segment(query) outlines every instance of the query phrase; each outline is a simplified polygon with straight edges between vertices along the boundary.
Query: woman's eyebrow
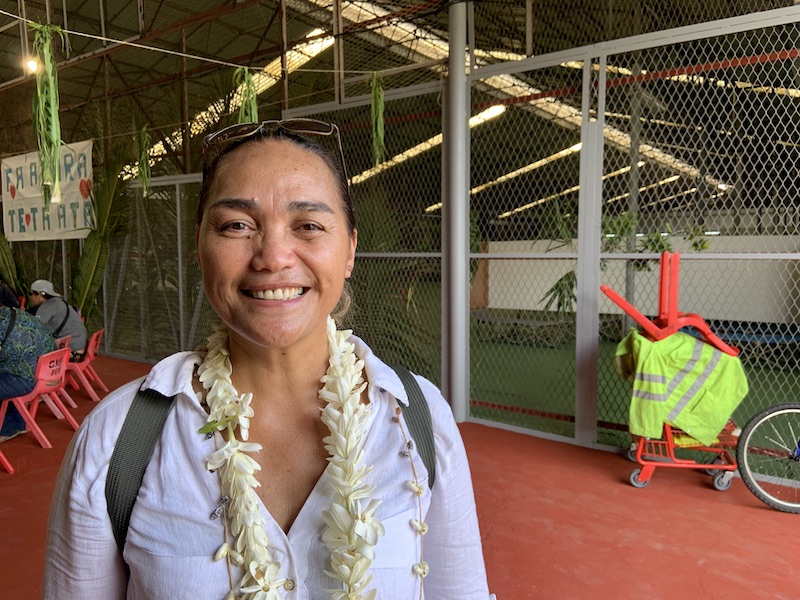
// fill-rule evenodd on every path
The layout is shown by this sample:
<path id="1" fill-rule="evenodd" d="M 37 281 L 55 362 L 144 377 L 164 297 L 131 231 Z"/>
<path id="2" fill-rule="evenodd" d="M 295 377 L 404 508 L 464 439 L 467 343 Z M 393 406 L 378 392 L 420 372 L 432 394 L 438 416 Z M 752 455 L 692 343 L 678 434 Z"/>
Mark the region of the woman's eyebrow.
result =
<path id="1" fill-rule="evenodd" d="M 302 200 L 300 201 L 292 201 L 287 207 L 290 212 L 314 212 L 316 211 L 334 214 L 333 208 L 327 204 L 323 202 L 308 200 Z"/>
<path id="2" fill-rule="evenodd" d="M 222 198 L 214 201 L 211 205 L 209 209 L 223 208 L 252 211 L 257 209 L 257 203 L 254 199 L 234 198 Z M 323 202 L 310 200 L 300 200 L 289 203 L 287 207 L 288 211 L 293 212 L 323 212 L 331 214 L 335 213 L 332 207 Z"/>
<path id="3" fill-rule="evenodd" d="M 251 199 L 235 198 L 221 198 L 213 202 L 210 208 L 212 210 L 218 208 L 226 208 L 238 210 L 254 210 L 257 206 L 255 201 Z"/>

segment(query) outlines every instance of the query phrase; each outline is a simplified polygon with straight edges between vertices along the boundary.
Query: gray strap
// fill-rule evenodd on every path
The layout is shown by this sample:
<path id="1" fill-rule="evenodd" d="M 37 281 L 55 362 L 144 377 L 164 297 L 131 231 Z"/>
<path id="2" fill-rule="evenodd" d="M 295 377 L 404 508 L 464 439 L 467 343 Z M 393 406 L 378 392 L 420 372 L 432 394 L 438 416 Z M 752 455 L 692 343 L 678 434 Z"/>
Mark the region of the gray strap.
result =
<path id="1" fill-rule="evenodd" d="M 418 383 L 410 371 L 398 365 L 390 365 L 398 375 L 405 388 L 409 403 L 406 408 L 399 403 L 417 450 L 429 474 L 429 488 L 433 489 L 435 481 L 435 449 L 431 414 L 430 409 Z"/>
<path id="2" fill-rule="evenodd" d="M 152 456 L 156 443 L 160 437 L 168 414 L 172 406 L 174 397 L 167 397 L 153 390 L 138 390 L 127 414 L 110 460 L 105 489 L 108 511 L 114 533 L 120 552 L 124 549 L 130 518 L 146 468 Z"/>
<path id="3" fill-rule="evenodd" d="M 69 312 L 70 308 L 68 303 L 62 297 L 62 303 L 63 301 L 66 309 L 65 315 L 61 323 L 57 329 L 53 334 L 53 338 L 58 338 L 66 323 L 69 317 Z"/>

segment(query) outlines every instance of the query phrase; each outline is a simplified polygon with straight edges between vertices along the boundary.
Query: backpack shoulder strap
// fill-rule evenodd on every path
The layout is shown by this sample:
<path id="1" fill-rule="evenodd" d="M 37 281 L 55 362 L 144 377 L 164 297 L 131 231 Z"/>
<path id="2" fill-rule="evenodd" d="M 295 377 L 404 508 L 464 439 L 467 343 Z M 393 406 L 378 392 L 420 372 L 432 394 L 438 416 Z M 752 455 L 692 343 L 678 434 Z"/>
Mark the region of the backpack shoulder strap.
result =
<path id="1" fill-rule="evenodd" d="M 403 384 L 407 394 L 409 403 L 406 408 L 399 403 L 409 429 L 411 437 L 414 441 L 417 450 L 429 474 L 429 488 L 433 489 L 435 481 L 435 449 L 431 413 L 427 402 L 418 383 L 411 372 L 404 367 L 397 365 L 390 365 L 395 371 Z"/>
<path id="2" fill-rule="evenodd" d="M 167 397 L 153 390 L 138 390 L 127 414 L 111 457 L 105 487 L 108 512 L 119 549 L 123 551 L 131 515 L 145 471 L 153 453 L 157 441 L 160 437 L 168 414 L 173 404 L 174 397 Z"/>
<path id="3" fill-rule="evenodd" d="M 64 317 L 56 331 L 54 332 L 53 337 L 57 338 L 63 329 L 68 320 L 69 316 L 69 310 L 70 308 L 68 303 L 62 297 L 61 299 L 65 306 L 66 311 Z"/>

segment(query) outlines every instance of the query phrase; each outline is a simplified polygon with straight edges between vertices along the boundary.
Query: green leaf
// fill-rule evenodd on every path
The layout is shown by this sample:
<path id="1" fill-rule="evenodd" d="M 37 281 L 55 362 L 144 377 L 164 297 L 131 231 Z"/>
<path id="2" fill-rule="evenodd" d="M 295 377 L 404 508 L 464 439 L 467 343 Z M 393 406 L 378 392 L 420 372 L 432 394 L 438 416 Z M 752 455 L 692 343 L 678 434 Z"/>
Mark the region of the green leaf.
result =
<path id="1" fill-rule="evenodd" d="M 82 314 L 87 314 L 90 310 L 101 285 L 110 254 L 110 241 L 95 230 L 91 232 L 85 240 L 82 253 L 79 259 L 73 284 L 73 293 L 72 302 Z"/>
<path id="2" fill-rule="evenodd" d="M 384 91 L 382 79 L 377 73 L 373 73 L 371 84 L 371 106 L 372 148 L 374 166 L 378 166 L 381 162 L 385 153 L 384 106 L 385 108 L 384 95 Z"/>
<path id="3" fill-rule="evenodd" d="M 258 116 L 257 93 L 250 69 L 246 67 L 238 67 L 234 72 L 233 80 L 237 90 L 241 95 L 242 102 L 239 108 L 238 119 L 238 123 L 258 122 Z"/>
<path id="4" fill-rule="evenodd" d="M 128 221 L 129 200 L 125 192 L 127 185 L 120 180 L 120 173 L 129 160 L 125 147 L 117 149 L 110 160 L 99 173 L 99 180 L 90 197 L 93 205 L 95 226 L 84 242 L 83 250 L 77 264 L 72 287 L 73 303 L 80 312 L 87 317 L 95 304 L 95 299 L 102 284 L 110 253 L 110 242 L 111 238 L 122 233 L 126 228 Z"/>
<path id="5" fill-rule="evenodd" d="M 205 434 L 212 433 L 218 429 L 219 423 L 216 421 L 212 421 L 207 423 L 202 427 L 198 431 L 198 433 Z"/>
<path id="6" fill-rule="evenodd" d="M 18 278 L 18 274 L 15 262 L 11 248 L 7 240 L 4 235 L 0 234 L 0 273 L 2 273 L 3 279 L 10 287 L 19 293 L 22 289 L 21 283 Z"/>
<path id="7" fill-rule="evenodd" d="M 59 114 L 59 101 L 57 71 L 52 42 L 53 35 L 59 35 L 63 47 L 68 43 L 64 30 L 54 25 L 29 23 L 29 27 L 34 31 L 34 38 L 32 47 L 40 66 L 36 73 L 36 93 L 33 100 L 33 112 L 34 134 L 37 141 L 41 166 L 40 183 L 44 198 L 45 210 L 49 209 L 50 201 L 59 189 L 59 172 L 60 150 L 62 144 Z"/>
<path id="8" fill-rule="evenodd" d="M 558 316 L 563 317 L 568 313 L 574 311 L 574 307 L 576 300 L 576 289 L 577 283 L 576 272 L 573 270 L 567 273 L 558 280 L 545 294 L 540 301 L 540 303 L 546 302 L 544 309 L 546 311 L 550 310 L 554 305 Z"/>
<path id="9" fill-rule="evenodd" d="M 149 151 L 151 146 L 151 137 L 147 131 L 147 127 L 145 124 L 139 132 L 138 140 L 139 144 L 138 174 L 138 178 L 142 187 L 142 193 L 143 197 L 147 197 L 149 192 L 151 176 Z"/>

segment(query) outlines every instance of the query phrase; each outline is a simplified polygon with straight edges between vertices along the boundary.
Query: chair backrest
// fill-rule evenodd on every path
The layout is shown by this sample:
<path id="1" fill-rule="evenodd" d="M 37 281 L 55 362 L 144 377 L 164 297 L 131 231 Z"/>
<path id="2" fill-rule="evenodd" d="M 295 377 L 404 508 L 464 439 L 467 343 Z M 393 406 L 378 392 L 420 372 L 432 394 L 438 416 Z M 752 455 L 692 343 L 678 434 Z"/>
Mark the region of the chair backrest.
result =
<path id="1" fill-rule="evenodd" d="M 85 356 L 85 360 L 93 361 L 96 356 L 99 349 L 102 337 L 104 332 L 104 328 L 95 332 L 91 335 L 87 344 Z"/>
<path id="2" fill-rule="evenodd" d="M 58 349 L 40 356 L 38 360 L 35 374 L 36 382 L 33 393 L 39 394 L 52 392 L 58 386 L 63 385 L 71 350 L 68 348 Z"/>
<path id="3" fill-rule="evenodd" d="M 63 337 L 58 338 L 55 340 L 56 348 L 61 349 L 69 347 L 69 344 L 71 340 L 71 334 Z"/>

